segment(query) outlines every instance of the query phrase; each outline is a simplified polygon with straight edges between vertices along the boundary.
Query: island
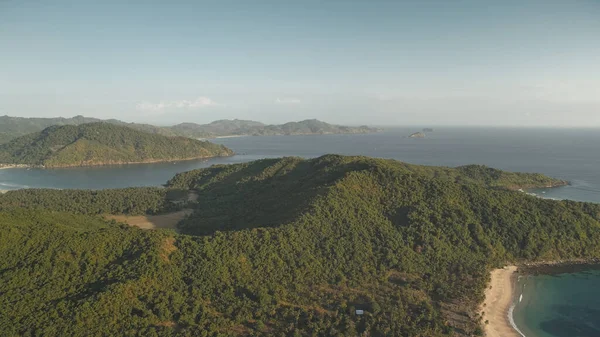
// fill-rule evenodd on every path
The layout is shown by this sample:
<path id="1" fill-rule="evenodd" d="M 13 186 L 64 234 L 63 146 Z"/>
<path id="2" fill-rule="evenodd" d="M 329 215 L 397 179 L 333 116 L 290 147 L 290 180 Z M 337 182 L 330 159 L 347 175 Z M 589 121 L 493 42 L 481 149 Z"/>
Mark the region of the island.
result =
<path id="1" fill-rule="evenodd" d="M 48 168 L 143 163 L 186 160 L 233 155 L 233 151 L 224 146 L 184 137 L 169 137 L 157 134 L 147 133 L 124 126 L 101 122 L 77 125 L 51 126 L 42 131 L 17 138 L 0 145 L 0 167 L 16 167 L 31 166 Z"/>
<path id="2" fill-rule="evenodd" d="M 351 127 L 335 125 L 323 122 L 315 119 L 305 120 L 297 122 L 290 122 L 279 125 L 266 125 L 260 122 L 235 119 L 237 120 L 221 120 L 206 124 L 201 125 L 192 123 L 186 123 L 173 126 L 171 129 L 176 132 L 189 137 L 199 138 L 203 137 L 206 138 L 230 136 L 261 136 L 284 135 L 311 135 L 334 134 L 352 134 L 373 133 L 382 131 L 383 130 L 366 126 Z"/>
<path id="3" fill-rule="evenodd" d="M 231 120 L 218 120 L 207 124 L 183 123 L 172 126 L 157 126 L 140 123 L 129 123 L 114 119 L 103 120 L 79 115 L 71 118 L 32 118 L 0 116 L 0 144 L 5 143 L 15 138 L 40 131 L 50 126 L 63 125 L 77 126 L 85 124 L 102 122 L 132 128 L 140 131 L 172 137 L 179 136 L 194 138 L 208 138 L 238 136 L 302 135 L 339 134 L 356 134 L 382 132 L 382 129 L 363 126 L 353 127 L 329 124 L 315 119 L 304 120 L 297 122 L 290 122 L 278 125 L 268 125 L 256 121 L 235 119 Z"/>
<path id="4" fill-rule="evenodd" d="M 135 332 L 150 336 L 206 335 L 211 336 L 357 336 L 361 335 L 418 336 L 483 336 L 487 320 L 506 319 L 506 312 L 498 316 L 483 306 L 491 271 L 507 265 L 540 261 L 599 258 L 600 254 L 600 204 L 540 199 L 512 189 L 518 187 L 560 185 L 562 180 L 536 174 L 506 172 L 479 165 L 452 168 L 413 165 L 393 160 L 328 155 L 312 159 L 290 157 L 211 167 L 177 174 L 162 187 L 131 188 L 93 191 L 34 189 L 11 191 L 0 195 L 0 271 L 0 330 L 7 335 L 121 335 Z M 500 285 L 493 276 L 493 289 Z"/>
<path id="5" fill-rule="evenodd" d="M 410 138 L 425 138 L 425 133 L 421 132 L 415 132 L 408 136 Z"/>
<path id="6" fill-rule="evenodd" d="M 432 128 L 425 128 L 421 131 L 426 132 L 432 132 L 435 130 Z"/>

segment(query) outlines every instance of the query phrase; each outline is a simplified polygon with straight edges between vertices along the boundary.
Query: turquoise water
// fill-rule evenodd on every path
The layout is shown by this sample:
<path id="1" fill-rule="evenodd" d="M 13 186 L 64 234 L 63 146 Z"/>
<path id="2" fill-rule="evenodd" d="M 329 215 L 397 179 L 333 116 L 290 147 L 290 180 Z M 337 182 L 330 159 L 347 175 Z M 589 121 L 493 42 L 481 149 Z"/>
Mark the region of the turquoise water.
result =
<path id="1" fill-rule="evenodd" d="M 542 275 L 522 277 L 518 286 L 522 292 L 522 302 L 517 301 L 520 295 L 516 296 L 516 306 L 514 310 L 514 320 L 519 329 L 526 337 L 600 337 L 600 270 L 589 270 L 584 272 L 550 275 Z"/>

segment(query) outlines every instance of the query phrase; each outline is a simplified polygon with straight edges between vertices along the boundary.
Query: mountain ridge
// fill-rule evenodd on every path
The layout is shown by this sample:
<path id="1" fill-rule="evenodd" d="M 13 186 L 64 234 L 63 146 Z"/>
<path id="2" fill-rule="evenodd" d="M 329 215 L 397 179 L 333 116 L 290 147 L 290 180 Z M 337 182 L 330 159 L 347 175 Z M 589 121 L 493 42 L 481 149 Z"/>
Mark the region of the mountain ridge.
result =
<path id="1" fill-rule="evenodd" d="M 282 124 L 264 124 L 260 122 L 234 119 L 235 120 L 220 120 L 207 124 L 185 123 L 185 132 L 180 124 L 170 128 L 191 137 L 209 137 L 232 136 L 256 136 L 279 135 L 299 135 L 322 134 L 341 134 L 368 133 L 379 132 L 379 129 L 366 126 L 352 127 L 336 125 L 323 122 L 316 119 L 310 119 L 294 122 L 289 122 Z"/>
<path id="2" fill-rule="evenodd" d="M 233 155 L 232 151 L 223 146 L 183 137 L 169 137 L 156 134 L 152 134 L 122 126 L 103 122 L 74 125 L 51 126 L 39 132 L 26 135 L 0 145 L 0 163 L 4 164 L 25 165 L 48 167 L 94 166 L 103 165 L 146 163 L 180 160 L 185 160 Z"/>
<path id="3" fill-rule="evenodd" d="M 268 125 L 256 121 L 235 119 L 231 120 L 225 119 L 217 120 L 207 124 L 190 123 L 186 122 L 171 126 L 157 126 L 149 124 L 124 122 L 116 119 L 110 119 L 106 120 L 78 115 L 70 118 L 59 117 L 55 118 L 40 118 L 12 117 L 6 116 L 0 116 L 0 144 L 5 143 L 12 139 L 31 133 L 38 132 L 50 126 L 57 125 L 80 125 L 90 123 L 103 122 L 128 127 L 142 131 L 167 136 L 183 136 L 191 138 L 207 138 L 242 135 L 290 135 L 323 134 L 360 133 L 380 132 L 380 129 L 365 126 L 351 127 L 335 125 L 312 119 L 276 125 Z"/>
<path id="4" fill-rule="evenodd" d="M 151 188 L 92 191 L 62 190 L 19 190 L 0 195 L 0 292 L 0 330 L 13 335 L 42 334 L 46 335 L 253 336 L 405 336 L 410 337 L 481 336 L 483 321 L 479 309 L 491 270 L 507 263 L 598 258 L 600 254 L 600 205 L 579 202 L 546 200 L 515 191 L 511 187 L 533 184 L 555 184 L 563 181 L 535 174 L 505 172 L 478 165 L 455 168 L 422 166 L 382 159 L 328 155 L 312 159 L 289 157 L 199 169 L 175 175 L 164 189 Z M 179 234 L 169 230 L 143 231 L 100 217 L 108 212 L 155 213 L 174 211 L 173 207 L 193 208 L 193 213 L 178 224 Z M 167 200 L 169 194 L 186 195 L 191 189 L 199 199 L 181 206 Z M 36 277 L 24 277 L 35 272 Z"/>

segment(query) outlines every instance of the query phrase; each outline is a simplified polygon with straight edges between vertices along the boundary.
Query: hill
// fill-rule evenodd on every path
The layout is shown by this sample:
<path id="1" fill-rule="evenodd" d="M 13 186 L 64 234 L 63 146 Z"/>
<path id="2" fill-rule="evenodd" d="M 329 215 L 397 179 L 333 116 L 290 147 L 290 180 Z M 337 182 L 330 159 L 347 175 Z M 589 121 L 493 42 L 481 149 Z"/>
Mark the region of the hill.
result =
<path id="1" fill-rule="evenodd" d="M 600 257 L 600 205 L 567 201 L 544 200 L 510 189 L 534 185 L 559 185 L 565 182 L 540 175 L 508 173 L 476 165 L 453 169 L 411 165 L 390 160 L 330 155 L 314 159 L 282 158 L 228 166 L 221 165 L 179 174 L 168 182 L 169 190 L 193 189 L 198 196 L 193 215 L 179 223 L 180 234 L 168 230 L 145 231 L 106 221 L 94 215 L 108 211 L 125 212 L 133 201 L 120 189 L 89 197 L 73 193 L 91 194 L 95 192 L 54 191 L 40 190 L 9 192 L 0 196 L 0 330 L 9 335 L 278 336 L 481 336 L 483 320 L 477 309 L 482 300 L 490 269 L 511 262 Z M 160 212 L 166 195 L 154 188 L 137 193 L 135 199 L 151 195 L 136 211 Z M 43 209 L 34 206 L 50 195 L 55 201 L 44 202 Z M 106 206 L 89 207 L 94 201 Z"/>
<path id="2" fill-rule="evenodd" d="M 59 125 L 79 125 L 83 124 L 101 122 L 101 119 L 80 116 L 76 116 L 71 118 L 28 118 L 20 117 L 0 116 L 0 144 L 5 143 L 15 138 L 28 134 L 38 132 L 50 126 Z M 118 125 L 126 126 L 146 132 L 159 134 L 167 136 L 175 136 L 178 135 L 167 128 L 158 127 L 146 124 L 130 123 L 124 122 L 114 119 L 104 121 L 105 122 Z"/>
<path id="3" fill-rule="evenodd" d="M 297 122 L 291 122 L 279 125 L 266 125 L 259 122 L 235 119 L 237 120 L 221 120 L 202 125 L 191 123 L 185 123 L 173 126 L 171 129 L 180 134 L 195 138 L 206 138 L 222 136 L 243 135 L 263 136 L 266 135 L 297 135 L 320 134 L 337 134 L 360 133 L 369 133 L 381 131 L 379 129 L 371 128 L 366 126 L 352 127 L 333 125 L 314 119 Z"/>
<path id="4" fill-rule="evenodd" d="M 0 164 L 21 164 L 49 167 L 84 166 L 154 162 L 203 158 L 232 155 L 232 151 L 223 146 L 182 137 L 170 137 L 138 131 L 127 127 L 104 123 L 91 123 L 77 126 L 71 125 L 49 127 L 40 132 L 20 137 L 0 146 Z"/>
<path id="5" fill-rule="evenodd" d="M 262 129 L 265 125 L 259 122 L 244 120 L 239 120 L 219 120 L 206 124 L 186 123 L 182 123 L 171 127 L 171 130 L 180 134 L 196 138 L 234 135 L 245 135 L 252 134 L 256 130 Z"/>
<path id="6" fill-rule="evenodd" d="M 223 136 L 246 135 L 285 135 L 318 134 L 363 133 L 368 133 L 380 131 L 379 129 L 371 128 L 366 126 L 356 127 L 349 127 L 333 125 L 316 120 L 307 120 L 299 122 L 292 122 L 280 125 L 266 125 L 259 122 L 247 120 L 219 120 L 208 124 L 182 123 L 174 126 L 162 127 L 146 124 L 124 122 L 116 119 L 104 120 L 80 116 L 69 118 L 31 118 L 0 116 L 0 145 L 21 136 L 41 131 L 48 127 L 58 125 L 78 125 L 101 122 L 132 128 L 140 131 L 172 137 L 177 136 L 183 136 L 193 138 L 207 138 Z"/>

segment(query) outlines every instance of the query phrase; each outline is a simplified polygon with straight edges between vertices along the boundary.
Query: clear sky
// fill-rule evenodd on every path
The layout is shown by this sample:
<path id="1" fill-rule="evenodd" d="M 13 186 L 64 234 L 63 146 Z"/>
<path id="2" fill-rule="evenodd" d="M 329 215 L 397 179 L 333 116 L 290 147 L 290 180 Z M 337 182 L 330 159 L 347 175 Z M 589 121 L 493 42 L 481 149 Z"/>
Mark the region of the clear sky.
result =
<path id="1" fill-rule="evenodd" d="M 82 115 L 171 125 L 182 121 L 203 122 L 226 118 L 252 119 L 272 123 L 311 118 L 342 124 L 408 125 L 445 125 L 600 126 L 600 0 L 348 1 L 226 1 L 0 0 L 0 115 L 48 117 Z"/>

